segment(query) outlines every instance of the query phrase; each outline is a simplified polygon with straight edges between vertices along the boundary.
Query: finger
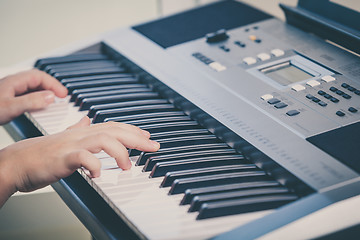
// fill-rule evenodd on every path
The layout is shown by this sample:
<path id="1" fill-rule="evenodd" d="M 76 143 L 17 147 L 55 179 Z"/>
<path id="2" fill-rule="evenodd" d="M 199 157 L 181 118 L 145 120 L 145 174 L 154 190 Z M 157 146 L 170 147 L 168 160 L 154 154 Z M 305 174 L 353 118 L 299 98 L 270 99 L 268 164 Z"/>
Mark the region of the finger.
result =
<path id="1" fill-rule="evenodd" d="M 18 74 L 9 77 L 13 83 L 15 95 L 20 95 L 25 93 L 31 90 L 49 90 L 53 92 L 56 96 L 61 97 L 65 97 L 67 94 L 67 89 L 56 79 L 50 75 L 42 71 L 35 69 L 30 70 L 22 72 Z M 16 81 L 13 80 L 16 78 Z"/>
<path id="2" fill-rule="evenodd" d="M 112 136 L 122 143 L 126 147 L 132 149 L 136 149 L 141 151 L 152 152 L 156 151 L 160 148 L 160 144 L 155 141 L 149 140 L 150 133 L 132 125 L 115 123 L 116 122 L 110 123 L 111 122 L 103 124 L 97 124 L 92 126 L 93 132 L 99 132 L 97 133 L 103 132 L 108 134 Z"/>
<path id="3" fill-rule="evenodd" d="M 88 150 L 93 153 L 97 153 L 103 150 L 105 152 L 116 160 L 118 166 L 123 169 L 126 170 L 131 168 L 131 163 L 129 159 L 128 151 L 124 145 L 115 138 L 110 136 L 110 135 L 103 133 L 99 133 L 101 134 L 97 134 L 87 137 L 84 141 L 83 139 L 83 143 Z"/>
<path id="4" fill-rule="evenodd" d="M 101 164 L 100 160 L 96 158 L 93 154 L 86 150 L 78 150 L 80 151 L 73 152 L 68 155 L 67 160 L 69 161 L 68 166 L 71 170 L 75 170 L 81 167 L 83 167 L 86 169 L 90 172 L 90 177 L 96 178 L 95 177 L 100 177 L 100 172 Z"/>
<path id="5" fill-rule="evenodd" d="M 42 109 L 46 107 L 54 101 L 54 93 L 50 91 L 38 91 L 40 92 L 35 92 L 26 94 L 22 96 L 16 97 L 8 101 L 8 114 L 13 117 L 14 117 L 18 116 L 27 111 L 30 111 Z"/>
<path id="6" fill-rule="evenodd" d="M 67 128 L 68 129 L 70 129 L 82 127 L 90 126 L 90 120 L 88 116 L 84 116 L 79 122 Z"/>

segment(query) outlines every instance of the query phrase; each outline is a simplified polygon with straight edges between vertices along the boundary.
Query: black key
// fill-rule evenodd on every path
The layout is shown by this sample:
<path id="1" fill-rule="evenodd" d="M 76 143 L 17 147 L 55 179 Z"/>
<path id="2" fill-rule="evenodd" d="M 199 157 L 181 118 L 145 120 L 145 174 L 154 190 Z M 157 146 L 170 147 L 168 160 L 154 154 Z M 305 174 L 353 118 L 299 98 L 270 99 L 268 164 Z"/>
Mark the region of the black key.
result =
<path id="1" fill-rule="evenodd" d="M 160 148 L 164 148 L 163 149 L 171 147 L 198 144 L 214 143 L 221 142 L 213 135 L 190 135 L 192 136 L 176 137 L 164 139 L 159 139 L 156 141 L 160 143 Z M 131 150 L 130 152 L 129 150 L 129 155 L 133 156 L 142 154 L 140 153 L 142 152 L 135 150 Z M 137 126 L 141 128 L 141 124 Z M 175 122 L 173 123 L 178 123 L 176 122 Z"/>
<path id="2" fill-rule="evenodd" d="M 185 153 L 181 153 L 171 154 L 154 157 L 149 158 L 146 163 L 143 169 L 143 171 L 151 171 L 155 165 L 155 164 L 163 162 L 175 161 L 187 159 L 193 159 L 206 157 L 211 156 L 217 156 L 221 157 L 222 156 L 235 155 L 237 154 L 235 150 L 230 148 L 231 149 L 218 149 L 212 150 L 198 151 Z"/>
<path id="3" fill-rule="evenodd" d="M 108 59 L 104 59 L 106 60 L 98 60 L 88 61 L 84 61 L 69 63 L 64 63 L 52 64 L 46 65 L 46 67 L 42 70 L 47 72 L 50 71 L 52 69 L 57 69 L 70 68 L 74 67 L 74 68 L 78 67 L 87 66 L 91 66 L 99 64 L 99 65 L 104 64 L 106 64 L 105 65 L 110 63 L 112 64 L 116 64 L 116 62 Z"/>
<path id="4" fill-rule="evenodd" d="M 119 64 L 112 61 L 100 61 L 102 62 L 94 61 L 88 61 L 86 62 L 73 63 L 67 64 L 49 65 L 44 69 L 48 74 L 53 75 L 57 73 L 73 71 L 78 71 L 88 69 L 100 68 L 115 67 L 119 67 Z"/>
<path id="5" fill-rule="evenodd" d="M 118 96 L 105 96 L 92 98 L 88 99 L 84 99 L 83 103 L 80 106 L 80 110 L 89 110 L 92 105 L 95 105 L 108 103 L 121 102 L 139 100 L 157 98 L 159 97 L 158 93 L 152 92 L 147 92 L 145 93 L 135 93 L 125 94 Z"/>
<path id="6" fill-rule="evenodd" d="M 84 61 L 89 61 L 104 60 L 109 58 L 105 55 L 101 54 L 72 54 L 74 55 L 70 55 L 61 57 L 55 57 L 39 59 L 35 64 L 35 67 L 41 69 L 41 70 L 45 68 L 47 66 L 45 65 L 54 64 L 58 64 L 75 62 Z"/>
<path id="7" fill-rule="evenodd" d="M 212 194 L 200 196 L 195 197 L 191 203 L 190 207 L 188 211 L 191 212 L 199 211 L 200 208 L 202 204 L 207 203 L 216 202 L 225 200 L 229 200 L 244 199 L 249 197 L 264 196 L 274 196 L 289 193 L 289 189 L 282 187 L 278 187 L 276 188 L 262 188 L 254 189 L 240 190 L 229 192 L 217 194 Z"/>
<path id="8" fill-rule="evenodd" d="M 181 137 L 177 137 L 165 139 L 157 140 L 160 144 L 162 149 L 163 148 L 167 148 L 179 146 L 190 145 L 198 144 L 213 143 L 217 143 L 221 141 L 214 135 L 208 135 L 210 136 L 204 135 L 197 135 L 199 136 Z"/>
<path id="9" fill-rule="evenodd" d="M 236 190 L 249 189 L 253 189 L 265 187 L 277 187 L 281 185 L 277 182 L 273 181 L 257 181 L 253 182 L 249 182 L 234 184 L 221 185 L 217 186 L 213 186 L 201 188 L 188 189 L 186 190 L 183 198 L 181 201 L 180 205 L 183 205 L 190 204 L 192 200 L 195 196 L 199 196 L 207 194 L 221 193 L 228 192 Z"/>
<path id="10" fill-rule="evenodd" d="M 277 208 L 284 205 L 297 199 L 297 196 L 290 194 L 285 194 L 280 196 L 262 196 L 249 198 L 245 199 L 224 201 L 213 203 L 203 204 L 200 209 L 197 218 L 198 220 L 210 218 L 237 214 L 258 211 L 272 209 Z"/>
<path id="11" fill-rule="evenodd" d="M 66 78 L 76 77 L 97 75 L 110 74 L 120 73 L 124 73 L 127 71 L 123 68 L 119 67 L 115 66 L 117 67 L 96 68 L 87 69 L 81 70 L 77 70 L 62 72 L 58 72 L 52 75 L 53 76 L 58 79 L 60 80 Z"/>
<path id="12" fill-rule="evenodd" d="M 131 101 L 116 103 L 112 103 L 95 105 L 91 106 L 89 111 L 88 116 L 89 117 L 91 118 L 95 116 L 96 112 L 102 110 L 118 108 L 124 107 L 139 106 L 157 104 L 165 104 L 169 102 L 165 99 L 147 99 L 145 100 Z"/>
<path id="13" fill-rule="evenodd" d="M 142 152 L 137 160 L 136 165 L 140 166 L 145 164 L 148 158 L 152 157 L 159 156 L 171 153 L 183 153 L 202 150 L 221 149 L 229 149 L 228 145 L 224 143 L 217 143 L 213 144 L 212 143 L 208 144 L 204 144 L 187 146 L 182 146 L 164 149 L 160 149 L 156 152 Z M 186 130 L 181 130 L 184 131 L 188 131 Z"/>
<path id="14" fill-rule="evenodd" d="M 107 86 L 111 85 L 115 85 L 134 84 L 139 83 L 137 79 L 135 78 L 113 78 L 109 79 L 103 79 L 80 82 L 68 83 L 64 86 L 68 89 L 70 95 L 74 90 L 78 89 L 81 89 L 93 87 Z"/>
<path id="15" fill-rule="evenodd" d="M 160 132 L 164 132 L 181 130 L 196 129 L 201 128 L 196 121 L 176 121 L 174 122 L 169 122 L 152 124 L 138 125 L 137 126 L 144 130 L 148 130 L 151 134 Z M 130 150 L 129 153 L 130 156 L 134 156 L 142 154 L 141 153 L 141 152 L 137 150 Z M 207 141 L 201 141 L 204 143 L 214 143 L 213 140 L 209 141 L 205 140 Z M 164 145 L 162 145 L 161 148 L 164 148 Z M 196 143 L 192 142 L 190 142 L 194 144 Z M 180 142 L 179 145 L 181 146 Z M 200 141 L 199 144 L 201 144 Z"/>
<path id="16" fill-rule="evenodd" d="M 155 165 L 150 174 L 150 177 L 156 177 L 165 176 L 166 172 L 171 172 L 183 170 L 203 168 L 230 165 L 243 164 L 248 162 L 241 156 L 224 156 L 222 157 L 213 157 L 199 158 L 195 160 L 190 159 L 168 162 L 159 163 Z"/>
<path id="17" fill-rule="evenodd" d="M 79 94 L 75 101 L 75 106 L 80 106 L 83 100 L 83 99 L 101 96 L 105 96 L 118 95 L 129 93 L 152 92 L 151 91 L 149 88 L 131 88 L 129 89 L 121 89 L 109 90 L 93 92 Z"/>
<path id="18" fill-rule="evenodd" d="M 128 121 L 124 121 L 123 123 L 132 125 L 139 126 L 146 124 L 161 123 L 175 122 L 182 121 L 191 121 L 191 118 L 187 116 L 170 116 L 172 117 L 166 116 L 168 117 L 158 118 L 154 118 L 138 120 Z M 109 119 L 105 119 L 106 122 Z"/>
<path id="19" fill-rule="evenodd" d="M 179 111 L 179 110 L 175 108 L 173 104 L 154 104 L 156 105 L 151 105 L 137 106 L 121 108 L 111 109 L 98 111 L 95 115 L 94 118 L 94 122 L 102 122 L 107 118 L 111 118 L 129 115 L 143 114 L 148 113 L 162 112 Z M 91 98 L 85 98 L 83 102 L 87 100 L 91 100 Z M 125 95 L 127 94 L 122 94 Z"/>
<path id="20" fill-rule="evenodd" d="M 253 181 L 263 181 L 269 179 L 267 175 L 262 171 L 247 171 L 249 172 L 230 173 L 214 175 L 189 178 L 182 179 L 178 179 L 174 181 L 169 191 L 170 195 L 184 193 L 186 189 L 195 188 L 205 187 L 219 185 L 223 185 L 233 183 L 239 183 Z"/>
<path id="21" fill-rule="evenodd" d="M 65 85 L 69 83 L 75 83 L 80 82 L 97 80 L 104 79 L 123 78 L 136 78 L 133 74 L 129 73 L 119 73 L 115 74 L 104 74 L 92 76 L 75 77 L 69 78 L 65 78 L 60 81 L 63 85 Z M 138 83 L 138 81 L 135 82 Z"/>
<path id="22" fill-rule="evenodd" d="M 246 165 L 232 165 L 216 167 L 197 169 L 193 169 L 181 171 L 171 172 L 166 173 L 166 174 L 160 186 L 161 187 L 170 187 L 176 179 L 188 178 L 193 177 L 212 175 L 219 174 L 228 173 L 232 173 L 244 171 L 256 170 L 258 168 L 253 164 L 248 164 Z"/>
<path id="23" fill-rule="evenodd" d="M 87 88 L 75 90 L 72 93 L 70 101 L 75 101 L 78 96 L 78 95 L 86 93 L 91 93 L 103 91 L 117 90 L 124 89 L 138 89 L 144 88 L 148 87 L 144 84 L 126 84 L 122 85 L 118 85 L 110 86 L 99 87 Z"/>
<path id="24" fill-rule="evenodd" d="M 182 117 L 178 119 L 187 120 L 192 120 L 181 111 L 175 111 L 173 112 L 167 112 L 149 113 L 143 114 L 129 115 L 117 117 L 109 118 L 107 118 L 103 121 L 113 121 L 126 123 L 134 121 L 135 122 L 139 121 L 136 125 L 139 125 L 144 124 L 148 122 L 153 123 L 153 121 L 152 120 L 156 118 L 157 119 L 164 117 Z M 144 122 L 140 122 L 142 120 L 144 120 Z"/>
<path id="25" fill-rule="evenodd" d="M 188 130 L 173 131 L 165 132 L 155 133 L 151 135 L 151 139 L 155 140 L 167 138 L 179 136 L 190 135 L 198 135 L 202 134 L 207 135 L 212 134 L 206 129 L 190 129 Z"/>
<path id="26" fill-rule="evenodd" d="M 192 129 L 203 128 L 195 121 L 183 121 L 179 122 L 174 122 L 158 124 L 152 124 L 139 126 L 141 129 L 149 131 L 151 134 L 161 132 L 175 131 L 182 130 Z"/>

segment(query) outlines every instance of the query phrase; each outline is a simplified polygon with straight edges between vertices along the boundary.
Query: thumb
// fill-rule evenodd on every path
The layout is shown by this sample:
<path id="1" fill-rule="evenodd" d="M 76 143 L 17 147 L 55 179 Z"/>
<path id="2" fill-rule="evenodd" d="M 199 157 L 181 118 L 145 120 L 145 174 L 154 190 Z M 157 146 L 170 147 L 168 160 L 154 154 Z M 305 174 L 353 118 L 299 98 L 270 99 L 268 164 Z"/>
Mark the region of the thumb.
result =
<path id="1" fill-rule="evenodd" d="M 42 109 L 46 107 L 51 103 L 54 102 L 55 94 L 51 91 L 46 90 L 44 91 L 39 91 L 31 93 L 16 97 L 11 102 L 9 107 L 14 110 L 13 111 L 13 115 L 17 116 L 27 111 L 30 111 Z"/>
<path id="2" fill-rule="evenodd" d="M 90 120 L 88 116 L 84 116 L 79 122 L 67 128 L 68 129 L 70 129 L 82 127 L 90 126 Z"/>

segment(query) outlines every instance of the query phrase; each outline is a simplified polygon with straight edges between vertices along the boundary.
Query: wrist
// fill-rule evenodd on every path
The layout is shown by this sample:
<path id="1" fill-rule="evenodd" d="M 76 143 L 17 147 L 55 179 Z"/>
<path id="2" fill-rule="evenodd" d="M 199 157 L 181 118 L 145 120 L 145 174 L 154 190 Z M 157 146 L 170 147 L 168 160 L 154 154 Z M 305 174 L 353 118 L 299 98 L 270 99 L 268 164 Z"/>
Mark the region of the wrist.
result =
<path id="1" fill-rule="evenodd" d="M 13 176 L 17 174 L 15 172 L 14 174 L 14 169 L 12 169 L 11 159 L 10 159 L 6 157 L 5 149 L 1 149 L 3 150 L 0 150 L 0 198 L 0 209 L 12 194 L 13 195 L 16 191 L 17 191 L 15 181 L 13 181 Z"/>

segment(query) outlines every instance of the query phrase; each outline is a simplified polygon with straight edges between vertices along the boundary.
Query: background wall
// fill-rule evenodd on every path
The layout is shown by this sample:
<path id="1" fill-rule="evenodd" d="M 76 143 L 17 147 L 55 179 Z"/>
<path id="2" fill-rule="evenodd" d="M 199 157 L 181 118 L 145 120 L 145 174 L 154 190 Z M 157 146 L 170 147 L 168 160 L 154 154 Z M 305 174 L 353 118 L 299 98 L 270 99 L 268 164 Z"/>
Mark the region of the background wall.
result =
<path id="1" fill-rule="evenodd" d="M 120 27 L 132 25 L 179 11 L 198 6 L 205 3 L 217 1 L 215 0 L 104 0 L 60 0 L 0 0 L 0 78 L 14 70 L 13 66 L 28 59 L 37 57 L 62 46 Z M 91 239 L 91 236 L 53 190 L 49 187 L 29 194 L 19 193 L 13 196 L 0 211 L 0 239 Z M 247 0 L 247 2 L 283 19 L 282 11 L 277 7 L 279 2 L 284 2 L 291 5 L 295 5 L 297 0 L 285 0 L 281 1 L 273 0 Z M 0 127 L 0 149 L 13 142 L 12 138 Z"/>

